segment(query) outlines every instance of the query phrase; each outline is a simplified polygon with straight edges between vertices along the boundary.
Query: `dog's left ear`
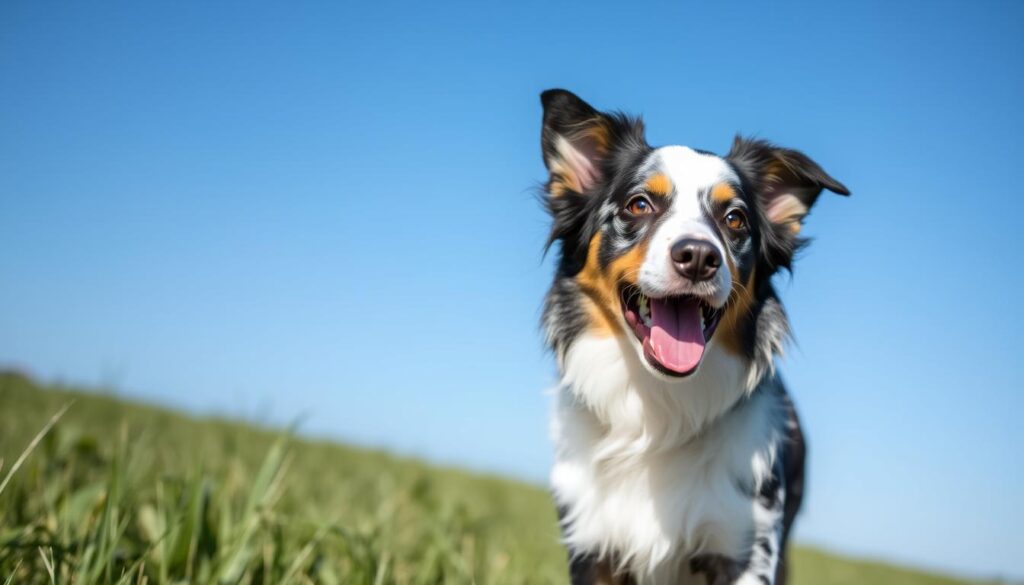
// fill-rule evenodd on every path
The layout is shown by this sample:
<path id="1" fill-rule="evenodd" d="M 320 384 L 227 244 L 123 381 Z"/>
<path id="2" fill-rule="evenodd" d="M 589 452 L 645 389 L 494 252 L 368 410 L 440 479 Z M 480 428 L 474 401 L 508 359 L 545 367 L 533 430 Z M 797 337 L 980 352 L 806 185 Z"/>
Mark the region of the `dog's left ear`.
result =
<path id="1" fill-rule="evenodd" d="M 766 222 L 762 231 L 762 248 L 769 274 L 780 268 L 790 269 L 795 251 L 807 242 L 799 234 L 804 219 L 822 191 L 826 189 L 841 195 L 850 195 L 846 187 L 827 173 L 816 163 L 801 152 L 778 147 L 766 141 L 746 139 L 737 136 L 727 158 L 753 189 Z"/>
<path id="2" fill-rule="evenodd" d="M 802 226 L 802 222 L 822 191 L 826 189 L 841 195 L 850 195 L 846 187 L 827 173 L 816 163 L 801 152 L 778 147 L 766 141 L 747 139 L 737 136 L 726 158 L 753 184 L 766 218 L 780 231 L 788 231 L 793 237 L 798 234 Z"/>
<path id="3" fill-rule="evenodd" d="M 732 144 L 732 148 L 726 158 L 749 180 L 753 183 L 766 217 L 770 222 L 795 236 L 799 233 L 805 216 L 824 189 L 840 195 L 851 195 L 845 185 L 829 175 L 816 163 L 801 152 L 778 148 L 770 142 L 743 138 L 737 135 Z"/>

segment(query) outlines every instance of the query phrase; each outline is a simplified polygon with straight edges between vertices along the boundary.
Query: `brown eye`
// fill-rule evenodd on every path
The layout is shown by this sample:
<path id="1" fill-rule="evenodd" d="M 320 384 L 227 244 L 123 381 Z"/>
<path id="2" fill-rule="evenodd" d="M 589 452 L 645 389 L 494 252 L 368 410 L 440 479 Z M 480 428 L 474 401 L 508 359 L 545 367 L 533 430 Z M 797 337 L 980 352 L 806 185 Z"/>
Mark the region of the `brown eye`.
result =
<path id="1" fill-rule="evenodd" d="M 741 231 L 747 228 L 747 219 L 744 213 L 738 209 L 733 209 L 726 214 L 725 219 L 726 226 L 731 230 L 736 231 Z"/>
<path id="2" fill-rule="evenodd" d="M 653 204 L 644 196 L 638 195 L 628 201 L 625 209 L 633 215 L 646 215 L 654 212 Z"/>

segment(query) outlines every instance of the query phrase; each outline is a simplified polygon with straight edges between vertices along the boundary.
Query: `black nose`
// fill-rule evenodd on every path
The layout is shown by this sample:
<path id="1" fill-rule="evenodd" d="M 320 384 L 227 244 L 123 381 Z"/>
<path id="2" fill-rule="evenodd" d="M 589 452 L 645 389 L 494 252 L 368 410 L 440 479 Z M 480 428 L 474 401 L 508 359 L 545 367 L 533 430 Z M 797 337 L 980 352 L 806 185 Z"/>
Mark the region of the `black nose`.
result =
<path id="1" fill-rule="evenodd" d="M 722 258 L 714 244 L 704 240 L 691 238 L 684 238 L 679 240 L 672 245 L 670 254 L 676 269 L 681 275 L 695 283 L 713 278 L 722 263 Z"/>

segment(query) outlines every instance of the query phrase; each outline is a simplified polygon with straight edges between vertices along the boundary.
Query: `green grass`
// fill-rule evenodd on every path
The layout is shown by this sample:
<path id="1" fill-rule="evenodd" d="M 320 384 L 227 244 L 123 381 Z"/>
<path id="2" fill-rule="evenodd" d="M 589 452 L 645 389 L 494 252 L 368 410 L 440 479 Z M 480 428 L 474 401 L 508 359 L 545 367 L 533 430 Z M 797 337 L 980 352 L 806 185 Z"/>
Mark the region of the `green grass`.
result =
<path id="1" fill-rule="evenodd" d="M 106 396 L 38 384 L 14 373 L 0 373 L 0 483 L 10 473 L 31 442 L 66 404 L 70 406 L 0 490 L 0 583 L 272 583 L 421 584 L 458 583 L 566 583 L 566 570 L 552 503 L 543 488 L 500 478 L 441 468 L 375 451 L 286 437 L 279 431 L 218 419 L 199 419 Z M 797 549 L 793 568 L 795 585 L 872 584 L 949 585 L 963 582 L 872 563 L 845 560 L 815 550 Z"/>

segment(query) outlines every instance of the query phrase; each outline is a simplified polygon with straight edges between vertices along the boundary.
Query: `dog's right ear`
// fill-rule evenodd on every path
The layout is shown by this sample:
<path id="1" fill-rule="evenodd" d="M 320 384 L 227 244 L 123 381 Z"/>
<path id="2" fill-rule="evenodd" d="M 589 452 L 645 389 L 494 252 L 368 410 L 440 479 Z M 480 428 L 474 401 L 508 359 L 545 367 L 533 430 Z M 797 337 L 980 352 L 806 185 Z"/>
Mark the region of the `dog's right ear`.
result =
<path id="1" fill-rule="evenodd" d="M 592 196 L 606 174 L 613 172 L 610 157 L 618 149 L 646 146 L 642 121 L 617 113 L 601 113 L 569 91 L 553 88 L 542 93 L 543 121 L 541 143 L 544 160 L 549 172 L 544 203 L 552 217 L 552 227 L 545 249 L 560 241 L 563 271 L 574 273 L 582 267 L 595 226 L 588 226 L 588 205 L 596 200 Z"/>
<path id="2" fill-rule="evenodd" d="M 598 111 L 571 92 L 560 89 L 550 89 L 541 94 L 543 109 L 543 123 L 541 143 L 545 165 L 549 171 L 548 192 L 552 197 L 558 197 L 571 193 L 582 196 L 602 178 L 602 162 L 610 151 L 614 120 Z"/>

